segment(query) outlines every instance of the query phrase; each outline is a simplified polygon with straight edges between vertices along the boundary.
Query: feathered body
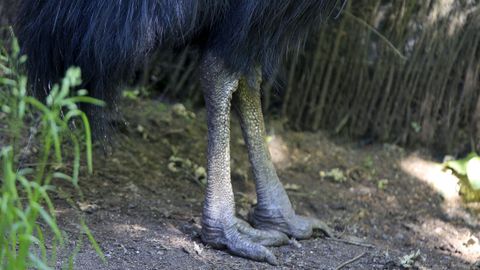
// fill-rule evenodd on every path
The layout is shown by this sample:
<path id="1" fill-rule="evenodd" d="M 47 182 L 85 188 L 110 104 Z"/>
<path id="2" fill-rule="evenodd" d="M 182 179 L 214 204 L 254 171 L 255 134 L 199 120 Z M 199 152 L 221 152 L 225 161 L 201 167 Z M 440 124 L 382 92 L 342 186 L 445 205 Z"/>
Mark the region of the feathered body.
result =
<path id="1" fill-rule="evenodd" d="M 97 0 L 23 0 L 18 22 L 16 26 L 17 34 L 24 52 L 29 57 L 28 65 L 31 76 L 36 82 L 45 87 L 63 74 L 66 68 L 73 65 L 81 67 L 87 84 L 94 86 L 92 90 L 110 88 L 105 85 L 119 83 L 126 78 L 148 57 L 150 52 L 163 47 L 180 47 L 193 43 L 212 52 L 223 59 L 232 72 L 241 72 L 247 74 L 257 65 L 262 66 L 267 75 L 271 73 L 289 48 L 296 48 L 311 30 L 317 28 L 321 22 L 344 1 L 334 0 L 130 0 L 117 0 L 113 1 Z"/>
<path id="2" fill-rule="evenodd" d="M 124 82 L 140 67 L 153 51 L 167 47 L 181 48 L 187 45 L 196 45 L 204 52 L 208 52 L 223 59 L 230 72 L 238 72 L 248 76 L 256 66 L 261 66 L 266 77 L 272 73 L 288 50 L 298 48 L 307 35 L 342 4 L 345 0 L 116 0 L 112 1 L 98 0 L 23 0 L 16 25 L 17 34 L 23 51 L 28 57 L 28 70 L 34 91 L 39 96 L 45 95 L 53 83 L 63 76 L 66 69 L 71 66 L 81 67 L 84 84 L 92 96 L 111 102 L 119 85 Z"/>

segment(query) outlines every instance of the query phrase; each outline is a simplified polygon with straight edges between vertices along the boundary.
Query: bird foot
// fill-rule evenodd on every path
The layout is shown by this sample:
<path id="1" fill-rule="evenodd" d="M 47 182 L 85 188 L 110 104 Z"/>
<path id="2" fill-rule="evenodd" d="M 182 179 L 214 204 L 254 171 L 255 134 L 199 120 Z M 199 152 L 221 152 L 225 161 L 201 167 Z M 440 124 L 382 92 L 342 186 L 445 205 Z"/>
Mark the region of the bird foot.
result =
<path id="1" fill-rule="evenodd" d="M 318 229 L 324 233 L 327 237 L 333 237 L 334 233 L 332 229 L 323 222 L 315 218 L 300 216 L 302 215 L 296 215 L 293 210 L 287 211 L 283 209 L 269 209 L 254 207 L 249 218 L 252 225 L 256 228 L 262 230 L 272 230 L 281 232 L 296 239 L 306 239 L 310 238 L 314 230 Z"/>
<path id="2" fill-rule="evenodd" d="M 235 217 L 233 224 L 226 225 L 217 225 L 204 224 L 202 228 L 202 238 L 203 242 L 215 248 L 226 248 L 231 254 L 259 261 L 264 261 L 277 266 L 277 260 L 273 253 L 264 246 L 277 246 L 287 244 L 289 241 L 288 237 L 283 233 L 275 230 L 260 230 L 253 228 L 246 222 Z"/>

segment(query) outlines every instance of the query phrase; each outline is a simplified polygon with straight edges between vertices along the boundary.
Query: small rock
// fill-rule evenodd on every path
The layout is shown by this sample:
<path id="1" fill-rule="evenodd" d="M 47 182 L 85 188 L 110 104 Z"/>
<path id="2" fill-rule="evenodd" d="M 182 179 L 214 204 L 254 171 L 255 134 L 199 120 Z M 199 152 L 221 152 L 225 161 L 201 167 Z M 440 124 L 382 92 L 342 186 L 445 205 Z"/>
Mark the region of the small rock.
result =
<path id="1" fill-rule="evenodd" d="M 99 207 L 99 206 L 93 203 L 79 202 L 78 201 L 78 205 L 81 211 L 88 213 L 92 213 L 100 208 Z"/>

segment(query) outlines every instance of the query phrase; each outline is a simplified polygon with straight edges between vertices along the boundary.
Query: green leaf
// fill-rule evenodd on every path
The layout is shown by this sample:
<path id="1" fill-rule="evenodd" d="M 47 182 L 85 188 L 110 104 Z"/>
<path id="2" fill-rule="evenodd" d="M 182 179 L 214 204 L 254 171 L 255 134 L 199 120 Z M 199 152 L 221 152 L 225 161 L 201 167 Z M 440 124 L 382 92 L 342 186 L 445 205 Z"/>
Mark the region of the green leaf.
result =
<path id="1" fill-rule="evenodd" d="M 84 232 L 87 236 L 90 242 L 90 243 L 98 255 L 104 263 L 106 263 L 106 259 L 104 254 L 100 247 L 93 236 L 91 232 L 83 220 L 82 219 L 81 224 L 82 228 Z"/>
<path id="2" fill-rule="evenodd" d="M 466 173 L 468 180 L 470 184 L 475 191 L 480 190 L 480 157 L 477 156 L 470 159 L 466 164 Z"/>
<path id="3" fill-rule="evenodd" d="M 34 207 L 39 213 L 43 220 L 47 223 L 49 227 L 57 238 L 62 240 L 62 236 L 60 231 L 56 223 L 52 217 L 37 203 L 32 203 L 32 207 Z"/>
<path id="4" fill-rule="evenodd" d="M 444 168 L 445 167 L 452 169 L 455 173 L 462 175 L 466 175 L 467 173 L 467 165 L 470 160 L 475 157 L 477 157 L 477 154 L 475 153 L 470 153 L 466 158 L 457 160 L 449 161 L 444 164 Z"/>
<path id="5" fill-rule="evenodd" d="M 29 254 L 29 258 L 32 262 L 35 268 L 43 270 L 50 270 L 53 268 L 48 267 L 43 261 L 36 256 L 31 253 Z"/>

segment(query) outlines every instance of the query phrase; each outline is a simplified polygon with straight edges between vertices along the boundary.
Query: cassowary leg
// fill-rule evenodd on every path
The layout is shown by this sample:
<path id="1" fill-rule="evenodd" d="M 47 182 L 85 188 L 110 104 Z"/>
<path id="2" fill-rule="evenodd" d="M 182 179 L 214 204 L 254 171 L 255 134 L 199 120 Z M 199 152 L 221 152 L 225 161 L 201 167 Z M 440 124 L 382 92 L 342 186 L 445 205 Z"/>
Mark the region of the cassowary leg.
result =
<path id="1" fill-rule="evenodd" d="M 265 230 L 276 230 L 298 239 L 304 239 L 310 237 L 313 229 L 319 229 L 323 231 L 328 235 L 332 234 L 330 229 L 324 223 L 317 219 L 300 216 L 295 214 L 288 196 L 279 179 L 271 159 L 269 151 L 265 140 L 266 136 L 264 123 L 261 106 L 260 92 L 261 76 L 259 70 L 255 82 L 247 83 L 245 79 L 240 80 L 238 89 L 234 94 L 232 103 L 241 121 L 242 130 L 246 143 L 256 183 L 257 203 L 251 214 L 250 219 L 251 223 L 255 228 Z"/>
<path id="2" fill-rule="evenodd" d="M 230 177 L 230 106 L 232 95 L 238 86 L 238 77 L 227 72 L 220 59 L 208 55 L 203 58 L 201 66 L 201 77 L 207 112 L 208 137 L 207 170 L 207 186 L 202 221 L 202 240 L 206 243 L 218 248 L 226 248 L 233 254 L 260 261 L 266 261 L 272 264 L 276 264 L 276 258 L 263 244 L 278 244 L 274 242 L 288 240 L 285 235 L 277 231 L 262 231 L 251 228 L 246 222 L 238 220 L 235 216 L 235 209 L 233 192 Z"/>

